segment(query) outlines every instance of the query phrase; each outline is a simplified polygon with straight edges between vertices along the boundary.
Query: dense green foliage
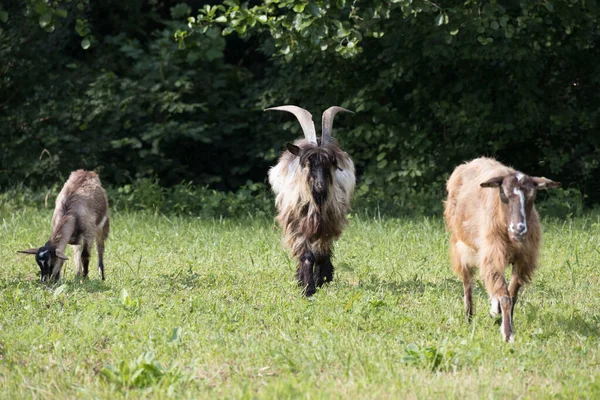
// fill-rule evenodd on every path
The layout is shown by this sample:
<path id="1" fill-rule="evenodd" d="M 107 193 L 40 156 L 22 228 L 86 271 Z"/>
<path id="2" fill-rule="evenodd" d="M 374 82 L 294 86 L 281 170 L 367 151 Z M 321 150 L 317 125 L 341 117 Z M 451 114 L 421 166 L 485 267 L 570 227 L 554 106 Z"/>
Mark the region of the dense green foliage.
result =
<path id="1" fill-rule="evenodd" d="M 302 297 L 294 279 L 294 263 L 286 255 L 271 219 L 239 220 L 208 220 L 191 217 L 157 216 L 146 213 L 114 213 L 105 257 L 107 281 L 100 281 L 96 269 L 91 267 L 89 282 L 75 282 L 73 262 L 68 260 L 62 285 L 46 285 L 39 283 L 39 269 L 30 257 L 16 254 L 14 250 L 46 241 L 51 212 L 28 209 L 5 213 L 0 207 L 0 259 L 0 384 L 3 398 L 283 398 L 596 398 L 600 395 L 598 257 L 600 245 L 600 215 L 588 215 L 570 222 L 545 220 L 541 266 L 531 285 L 524 289 L 515 310 L 516 343 L 503 343 L 497 324 L 487 316 L 489 303 L 482 285 L 475 288 L 476 315 L 471 326 L 462 320 L 462 284 L 449 268 L 447 237 L 440 219 L 366 219 L 353 216 L 349 227 L 336 247 L 336 280 L 309 300 Z M 95 250 L 90 263 L 96 264 Z"/>
<path id="2" fill-rule="evenodd" d="M 182 51 L 172 37 L 173 31 L 185 24 L 176 22 L 190 11 L 189 7 L 143 10 L 142 2 L 116 2 L 89 9 L 89 19 L 96 32 L 94 45 L 84 52 L 80 47 L 80 39 L 70 32 L 68 20 L 51 35 L 30 26 L 33 22 L 18 15 L 9 19 L 3 35 L 5 52 L 0 57 L 9 61 L 1 93 L 10 100 L 3 105 L 1 121 L 3 126 L 2 185 L 26 178 L 26 184 L 37 185 L 63 177 L 75 167 L 98 168 L 106 181 L 118 184 L 129 183 L 137 178 L 159 176 L 164 184 L 192 180 L 204 184 L 221 184 L 225 188 L 236 188 L 246 181 L 248 171 L 254 166 L 255 158 L 242 159 L 246 151 L 256 150 L 247 141 L 248 125 L 239 109 L 239 88 L 249 75 L 244 69 L 225 63 L 223 59 L 224 40 L 216 30 L 188 42 Z M 27 28 L 31 29 L 31 37 L 21 37 Z M 228 148 L 244 150 L 228 152 Z"/>
<path id="3" fill-rule="evenodd" d="M 220 190 L 235 190 L 249 182 L 261 183 L 284 143 L 301 133 L 291 116 L 262 114 L 263 107 L 289 103 L 307 107 L 319 121 L 320 111 L 335 103 L 357 111 L 356 116 L 338 116 L 334 133 L 356 162 L 359 174 L 358 199 L 367 207 L 377 205 L 397 213 L 421 213 L 439 210 L 444 180 L 460 161 L 489 154 L 526 172 L 550 177 L 584 193 L 587 203 L 600 203 L 600 174 L 598 9 L 595 1 L 461 1 L 439 4 L 426 1 L 303 1 L 289 0 L 243 3 L 227 0 L 220 6 L 205 6 L 190 0 L 187 5 L 161 1 L 113 1 L 98 3 L 71 1 L 4 1 L 0 13 L 0 57 L 3 78 L 0 82 L 0 164 L 0 186 L 6 187 L 22 181 L 29 186 L 51 186 L 65 178 L 69 170 L 79 167 L 99 169 L 104 181 L 121 187 L 142 178 L 158 178 L 161 185 L 171 186 L 184 181 Z"/>

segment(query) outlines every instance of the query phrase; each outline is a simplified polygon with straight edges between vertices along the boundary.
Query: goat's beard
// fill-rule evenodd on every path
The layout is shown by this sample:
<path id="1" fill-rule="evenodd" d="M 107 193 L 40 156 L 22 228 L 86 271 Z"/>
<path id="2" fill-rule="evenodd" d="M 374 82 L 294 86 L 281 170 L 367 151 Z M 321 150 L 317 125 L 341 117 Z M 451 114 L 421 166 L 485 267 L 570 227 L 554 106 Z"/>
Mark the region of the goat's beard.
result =
<path id="1" fill-rule="evenodd" d="M 315 203 L 316 204 L 320 207 L 324 205 L 327 199 L 327 192 L 325 192 L 319 193 L 314 190 L 312 190 L 312 196 Z"/>

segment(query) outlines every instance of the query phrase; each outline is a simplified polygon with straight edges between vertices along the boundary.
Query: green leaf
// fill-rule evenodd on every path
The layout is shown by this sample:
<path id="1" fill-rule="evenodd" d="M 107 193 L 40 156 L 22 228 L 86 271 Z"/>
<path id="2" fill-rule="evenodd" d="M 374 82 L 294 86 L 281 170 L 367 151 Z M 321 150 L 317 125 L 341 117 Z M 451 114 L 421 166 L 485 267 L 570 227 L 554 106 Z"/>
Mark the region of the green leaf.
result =
<path id="1" fill-rule="evenodd" d="M 458 34 L 459 30 L 458 28 L 454 30 L 452 30 L 450 31 L 450 35 L 454 36 Z"/>
<path id="2" fill-rule="evenodd" d="M 50 12 L 46 12 L 39 17 L 39 24 L 41 28 L 44 28 L 50 24 L 52 20 L 52 13 Z"/>
<path id="3" fill-rule="evenodd" d="M 8 17 L 9 15 L 7 11 L 1 10 L 0 11 L 0 22 L 5 23 L 8 21 Z"/>
<path id="4" fill-rule="evenodd" d="M 56 15 L 62 18 L 63 18 L 67 17 L 68 13 L 67 10 L 63 9 L 57 9 L 55 13 L 56 13 Z"/>
<path id="5" fill-rule="evenodd" d="M 353 296 L 347 303 L 344 308 L 344 312 L 348 312 L 351 309 L 354 302 L 362 296 L 362 292 L 359 292 Z"/>
<path id="6" fill-rule="evenodd" d="M 181 336 L 181 331 L 182 331 L 181 327 L 178 327 L 174 328 L 170 339 L 169 342 L 177 342 L 180 340 Z"/>
<path id="7" fill-rule="evenodd" d="M 247 29 L 247 25 L 245 24 L 240 24 L 234 29 L 236 30 L 238 34 L 242 35 L 245 34 L 245 33 Z"/>
<path id="8" fill-rule="evenodd" d="M 441 13 L 436 17 L 436 24 L 437 26 L 441 26 L 444 22 L 444 15 L 445 14 Z"/>
<path id="9" fill-rule="evenodd" d="M 497 21 L 493 21 L 490 25 L 490 27 L 494 30 L 500 29 L 499 28 L 500 26 L 498 22 Z"/>
<path id="10" fill-rule="evenodd" d="M 321 10 L 318 5 L 315 4 L 311 2 L 311 3 L 308 4 L 306 8 L 307 10 L 311 15 L 316 17 L 320 16 L 321 12 Z"/>
<path id="11" fill-rule="evenodd" d="M 293 7 L 293 10 L 298 13 L 302 13 L 304 11 L 305 5 L 303 4 L 298 4 Z"/>
<path id="12" fill-rule="evenodd" d="M 227 17 L 222 15 L 213 20 L 219 23 L 226 23 L 227 21 Z"/>
<path id="13" fill-rule="evenodd" d="M 91 43 L 90 39 L 87 37 L 85 37 L 81 42 L 81 47 L 85 50 L 86 50 L 90 47 Z"/>
<path id="14" fill-rule="evenodd" d="M 67 285 L 65 284 L 63 284 L 56 289 L 55 288 L 53 296 L 55 299 L 57 298 L 64 292 L 67 287 Z"/>
<path id="15" fill-rule="evenodd" d="M 351 34 L 350 30 L 345 29 L 343 26 L 340 26 L 336 33 L 336 34 L 339 38 L 343 38 L 348 36 Z"/>
<path id="16" fill-rule="evenodd" d="M 128 292 L 124 287 L 121 291 L 120 296 L 120 300 L 123 306 L 128 305 L 128 304 L 131 300 L 130 296 L 129 296 Z"/>
<path id="17" fill-rule="evenodd" d="M 553 5 L 548 1 L 546 1 L 544 5 L 545 5 L 545 7 L 549 10 L 547 11 L 553 12 Z"/>

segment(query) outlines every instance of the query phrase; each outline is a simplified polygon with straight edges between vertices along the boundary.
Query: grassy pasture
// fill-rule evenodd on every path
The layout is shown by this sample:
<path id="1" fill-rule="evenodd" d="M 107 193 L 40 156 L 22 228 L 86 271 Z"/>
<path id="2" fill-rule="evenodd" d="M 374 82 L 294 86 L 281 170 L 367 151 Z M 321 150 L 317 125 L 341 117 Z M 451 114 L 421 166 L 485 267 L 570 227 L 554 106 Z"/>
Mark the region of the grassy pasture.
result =
<path id="1" fill-rule="evenodd" d="M 540 267 L 532 285 L 525 288 L 515 311 L 515 344 L 502 343 L 497 323 L 487 316 L 489 304 L 481 283 L 475 289 L 476 316 L 469 326 L 462 317 L 462 285 L 449 268 L 446 234 L 441 219 L 384 220 L 355 216 L 336 248 L 336 281 L 308 300 L 301 297 L 294 279 L 295 264 L 280 245 L 280 234 L 271 220 L 205 220 L 135 213 L 114 215 L 106 255 L 107 281 L 100 282 L 93 251 L 89 281 L 75 282 L 73 261 L 66 262 L 62 284 L 49 286 L 40 283 L 34 259 L 17 254 L 15 250 L 43 244 L 49 235 L 50 211 L 0 212 L 0 398 L 209 398 L 520 398 L 592 398 L 600 396 L 600 215 L 594 214 L 572 221 L 544 221 L 545 236 Z"/>

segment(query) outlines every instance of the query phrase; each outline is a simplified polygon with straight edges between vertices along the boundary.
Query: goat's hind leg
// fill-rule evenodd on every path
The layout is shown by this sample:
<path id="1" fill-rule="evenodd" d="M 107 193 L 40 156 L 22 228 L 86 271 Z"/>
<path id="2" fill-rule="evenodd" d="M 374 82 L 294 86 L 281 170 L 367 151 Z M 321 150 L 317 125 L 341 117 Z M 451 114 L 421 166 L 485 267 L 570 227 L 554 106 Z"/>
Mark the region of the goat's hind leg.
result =
<path id="1" fill-rule="evenodd" d="M 466 272 L 463 276 L 463 285 L 464 303 L 465 315 L 468 323 L 470 323 L 472 320 L 474 312 L 473 299 L 473 281 L 472 276 L 470 272 Z"/>
<path id="2" fill-rule="evenodd" d="M 305 297 L 311 297 L 316 291 L 314 276 L 315 256 L 311 251 L 307 250 L 300 256 L 300 263 L 298 268 L 297 275 L 299 283 L 303 288 Z"/>
<path id="3" fill-rule="evenodd" d="M 464 306 L 465 314 L 467 322 L 471 322 L 474 311 L 472 291 L 473 293 L 473 267 L 468 265 L 459 248 L 460 241 L 459 244 L 451 244 L 450 251 L 451 261 L 453 270 L 460 276 L 463 282 Z"/>
<path id="4" fill-rule="evenodd" d="M 105 269 L 103 260 L 105 247 L 105 242 L 108 236 L 110 230 L 109 219 L 107 218 L 104 225 L 98 233 L 96 237 L 96 245 L 98 257 L 98 268 L 101 275 L 101 278 L 104 282 L 105 278 Z"/>
<path id="5" fill-rule="evenodd" d="M 81 246 L 82 248 L 81 257 L 83 272 L 83 278 L 87 278 L 88 276 L 89 271 L 90 251 L 90 243 L 86 241 L 84 241 Z"/>

